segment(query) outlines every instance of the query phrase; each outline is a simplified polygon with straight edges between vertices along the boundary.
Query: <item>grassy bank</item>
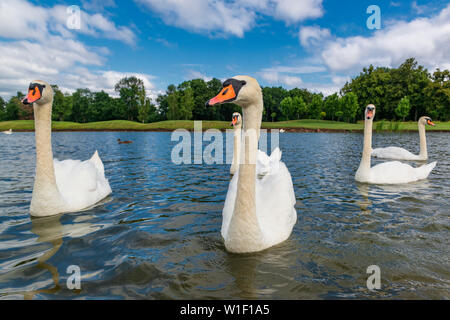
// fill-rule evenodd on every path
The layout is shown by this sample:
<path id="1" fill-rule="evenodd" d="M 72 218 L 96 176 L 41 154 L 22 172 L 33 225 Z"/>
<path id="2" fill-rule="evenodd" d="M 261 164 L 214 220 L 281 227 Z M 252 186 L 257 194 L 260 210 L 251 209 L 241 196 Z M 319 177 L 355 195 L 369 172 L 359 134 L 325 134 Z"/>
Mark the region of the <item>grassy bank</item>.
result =
<path id="1" fill-rule="evenodd" d="M 188 130 L 193 130 L 194 126 L 194 122 L 181 120 L 165 121 L 146 124 L 123 120 L 112 120 L 112 121 L 81 123 L 53 121 L 52 125 L 53 131 L 171 131 L 180 128 L 184 128 Z M 334 121 L 305 119 L 299 120 L 276 122 L 263 122 L 262 128 L 269 129 L 279 129 L 283 128 L 287 131 L 363 131 L 363 122 L 361 121 L 355 124 Z M 401 123 L 385 121 L 374 122 L 374 130 L 379 131 L 417 131 L 417 122 L 401 122 Z M 17 120 L 11 121 L 0 122 L 0 132 L 12 128 L 13 131 L 34 131 L 34 120 Z M 202 126 L 203 130 L 214 128 L 223 130 L 231 128 L 230 122 L 224 121 L 203 121 Z M 434 131 L 450 131 L 450 122 L 436 122 L 436 127 L 427 126 L 427 130 Z"/>

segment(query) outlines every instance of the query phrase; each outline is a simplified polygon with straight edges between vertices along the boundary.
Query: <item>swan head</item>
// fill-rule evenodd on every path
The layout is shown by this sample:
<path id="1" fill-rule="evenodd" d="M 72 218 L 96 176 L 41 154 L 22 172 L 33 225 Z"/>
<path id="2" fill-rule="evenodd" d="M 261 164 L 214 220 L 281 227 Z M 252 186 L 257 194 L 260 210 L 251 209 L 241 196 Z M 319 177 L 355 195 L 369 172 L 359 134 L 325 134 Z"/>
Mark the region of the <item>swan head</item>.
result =
<path id="1" fill-rule="evenodd" d="M 256 79 L 249 76 L 239 75 L 228 79 L 223 82 L 222 88 L 218 95 L 211 99 L 206 102 L 206 106 L 212 106 L 217 104 L 230 103 L 234 103 L 244 108 L 250 105 L 255 105 L 258 101 L 262 99 L 262 91 Z"/>
<path id="2" fill-rule="evenodd" d="M 234 112 L 232 116 L 232 120 L 231 125 L 235 127 L 233 128 L 237 128 L 241 126 L 242 122 L 242 117 L 240 113 L 238 112 Z"/>
<path id="3" fill-rule="evenodd" d="M 366 106 L 365 113 L 365 119 L 368 120 L 373 120 L 375 115 L 375 109 L 376 109 L 375 105 L 371 104 L 370 104 Z"/>
<path id="4" fill-rule="evenodd" d="M 30 83 L 28 90 L 28 93 L 22 101 L 23 104 L 30 104 L 34 103 L 38 104 L 44 104 L 52 101 L 53 97 L 53 90 L 51 86 L 47 82 L 40 80 L 35 80 Z"/>
<path id="5" fill-rule="evenodd" d="M 419 118 L 419 124 L 435 126 L 435 124 L 430 117 L 426 116 L 421 116 L 423 117 Z"/>

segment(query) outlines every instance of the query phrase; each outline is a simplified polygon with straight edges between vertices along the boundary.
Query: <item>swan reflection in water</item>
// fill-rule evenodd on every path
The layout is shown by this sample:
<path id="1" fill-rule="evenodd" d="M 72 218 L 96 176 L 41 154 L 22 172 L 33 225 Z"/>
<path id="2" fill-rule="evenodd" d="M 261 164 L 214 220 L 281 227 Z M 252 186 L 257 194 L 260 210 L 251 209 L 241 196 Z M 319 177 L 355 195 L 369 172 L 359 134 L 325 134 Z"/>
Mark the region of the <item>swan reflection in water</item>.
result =
<path id="1" fill-rule="evenodd" d="M 258 299 L 271 297 L 277 290 L 281 286 L 285 286 L 295 280 L 288 276 L 290 272 L 279 273 L 280 268 L 286 268 L 295 264 L 295 256 L 293 252 L 298 250 L 295 245 L 295 241 L 289 240 L 275 246 L 259 252 L 241 254 L 227 253 L 227 258 L 225 262 L 225 269 L 229 274 L 233 276 L 235 285 L 237 290 L 236 294 L 239 298 L 246 299 Z"/>
<path id="2" fill-rule="evenodd" d="M 47 243 L 51 244 L 51 248 L 43 254 L 37 259 L 37 263 L 34 267 L 50 271 L 53 284 L 50 288 L 37 289 L 19 293 L 19 294 L 23 294 L 25 300 L 32 300 L 36 295 L 43 294 L 54 294 L 67 287 L 65 282 L 60 283 L 60 274 L 57 268 L 48 261 L 55 255 L 61 247 L 63 243 L 63 237 L 81 237 L 101 229 L 104 225 L 85 222 L 84 221 L 94 217 L 90 215 L 85 215 L 77 216 L 72 220 L 76 223 L 61 224 L 60 219 L 63 215 L 57 215 L 53 216 L 38 218 L 31 218 L 32 227 L 30 231 L 38 236 L 35 242 L 42 243 Z M 81 290 L 75 289 L 70 291 L 74 294 L 79 294 Z M 66 269 L 59 271 L 66 275 Z"/>
<path id="3" fill-rule="evenodd" d="M 374 203 L 380 204 L 381 203 L 393 202 L 402 197 L 409 197 L 418 198 L 418 194 L 421 201 L 432 199 L 431 193 L 426 191 L 431 187 L 429 180 L 422 180 L 417 182 L 393 185 L 385 184 L 369 184 L 356 182 L 356 186 L 360 195 L 364 199 L 356 201 L 363 213 L 371 213 L 370 206 Z"/>

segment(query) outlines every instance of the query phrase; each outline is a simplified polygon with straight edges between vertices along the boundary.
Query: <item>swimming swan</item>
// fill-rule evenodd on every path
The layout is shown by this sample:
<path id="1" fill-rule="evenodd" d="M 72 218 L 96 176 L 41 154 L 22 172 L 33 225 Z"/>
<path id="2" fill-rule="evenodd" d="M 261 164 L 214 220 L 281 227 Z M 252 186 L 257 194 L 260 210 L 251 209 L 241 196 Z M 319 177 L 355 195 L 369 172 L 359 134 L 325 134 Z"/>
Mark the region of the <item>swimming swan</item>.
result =
<path id="1" fill-rule="evenodd" d="M 375 105 L 369 104 L 365 110 L 364 143 L 362 157 L 359 167 L 355 175 L 355 181 L 374 184 L 399 184 L 412 182 L 427 178 L 429 174 L 435 166 L 436 162 L 428 164 L 415 168 L 407 164 L 396 161 L 385 162 L 371 167 L 371 157 L 372 129 L 373 121 L 375 114 Z"/>
<path id="2" fill-rule="evenodd" d="M 277 160 L 273 170 L 261 178 L 257 179 L 256 164 L 259 134 L 262 119 L 263 103 L 261 88 L 256 80 L 247 76 L 236 76 L 225 81 L 222 89 L 217 96 L 209 100 L 206 104 L 211 106 L 217 104 L 232 102 L 241 106 L 243 111 L 243 144 L 241 148 L 239 169 L 230 182 L 222 214 L 223 218 L 221 232 L 224 239 L 226 249 L 231 252 L 239 253 L 254 252 L 263 250 L 286 240 L 290 235 L 297 218 L 297 214 L 294 206 L 296 201 L 291 176 L 284 163 L 280 160 L 282 152 L 275 150 L 272 154 Z"/>
<path id="3" fill-rule="evenodd" d="M 12 134 L 12 129 L 10 128 L 9 130 L 3 131 L 1 132 L 8 135 Z"/>
<path id="4" fill-rule="evenodd" d="M 390 146 L 390 147 L 381 148 L 377 148 L 372 151 L 372 156 L 379 158 L 391 159 L 402 160 L 426 160 L 428 159 L 426 139 L 425 130 L 425 124 L 433 126 L 435 125 L 432 121 L 430 117 L 426 116 L 422 116 L 418 121 L 418 126 L 420 141 L 420 151 L 419 155 L 416 155 L 403 148 Z"/>
<path id="5" fill-rule="evenodd" d="M 270 157 L 264 152 L 258 149 L 257 153 L 256 168 L 256 176 L 260 179 L 272 171 L 277 169 L 281 158 L 281 151 L 277 147 L 272 153 Z M 231 124 L 234 128 L 233 136 L 234 140 L 233 151 L 233 156 L 232 163 L 230 167 L 230 174 L 233 175 L 238 171 L 240 161 L 241 139 L 242 121 L 242 117 L 239 112 L 235 112 L 232 116 L 232 120 Z"/>
<path id="6" fill-rule="evenodd" d="M 108 181 L 104 175 L 104 166 L 96 151 L 91 159 L 85 161 L 75 160 L 68 160 L 60 161 L 53 158 L 51 139 L 51 120 L 53 96 L 52 86 L 43 81 L 37 80 L 30 83 L 28 95 L 21 101 L 25 104 L 33 104 L 35 121 L 36 157 L 36 173 L 30 208 L 30 215 L 35 216 L 48 216 L 66 212 L 78 211 L 90 207 L 111 193 L 111 189 Z"/>

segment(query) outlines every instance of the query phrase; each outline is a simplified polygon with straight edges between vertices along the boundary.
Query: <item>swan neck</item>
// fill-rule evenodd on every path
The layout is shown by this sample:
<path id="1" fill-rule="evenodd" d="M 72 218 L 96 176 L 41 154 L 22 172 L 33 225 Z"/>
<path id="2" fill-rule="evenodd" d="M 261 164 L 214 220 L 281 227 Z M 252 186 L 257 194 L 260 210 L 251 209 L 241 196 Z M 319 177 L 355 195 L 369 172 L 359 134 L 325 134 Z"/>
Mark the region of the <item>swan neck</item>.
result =
<path id="1" fill-rule="evenodd" d="M 243 132 L 244 136 L 243 143 L 243 148 L 241 145 L 241 160 L 239 166 L 237 192 L 233 215 L 230 224 L 227 238 L 224 243 L 228 249 L 234 252 L 246 252 L 257 251 L 261 249 L 263 245 L 263 235 L 259 225 L 256 213 L 256 192 L 255 188 L 256 174 L 256 156 L 258 145 L 259 130 L 261 125 L 262 111 L 261 106 L 255 105 L 249 105 L 243 109 Z"/>
<path id="2" fill-rule="evenodd" d="M 39 104 L 34 103 L 35 130 L 36 150 L 36 169 L 35 188 L 56 188 L 56 182 L 54 170 L 51 137 L 51 125 L 52 101 L 47 103 L 38 105 Z"/>
<path id="3" fill-rule="evenodd" d="M 241 125 L 239 124 L 234 127 L 233 140 L 234 138 L 233 153 L 233 157 L 231 167 L 231 173 L 234 174 L 237 170 L 237 168 L 239 164 L 241 148 Z"/>
<path id="4" fill-rule="evenodd" d="M 420 151 L 419 156 L 422 158 L 427 158 L 427 147 L 425 129 L 425 125 L 421 123 L 419 123 L 418 129 L 419 129 L 420 147 Z"/>
<path id="5" fill-rule="evenodd" d="M 373 119 L 367 120 L 366 118 L 365 122 L 364 131 L 364 137 L 363 148 L 362 157 L 360 165 L 361 170 L 362 169 L 370 169 L 371 164 L 372 142 L 372 135 Z"/>

